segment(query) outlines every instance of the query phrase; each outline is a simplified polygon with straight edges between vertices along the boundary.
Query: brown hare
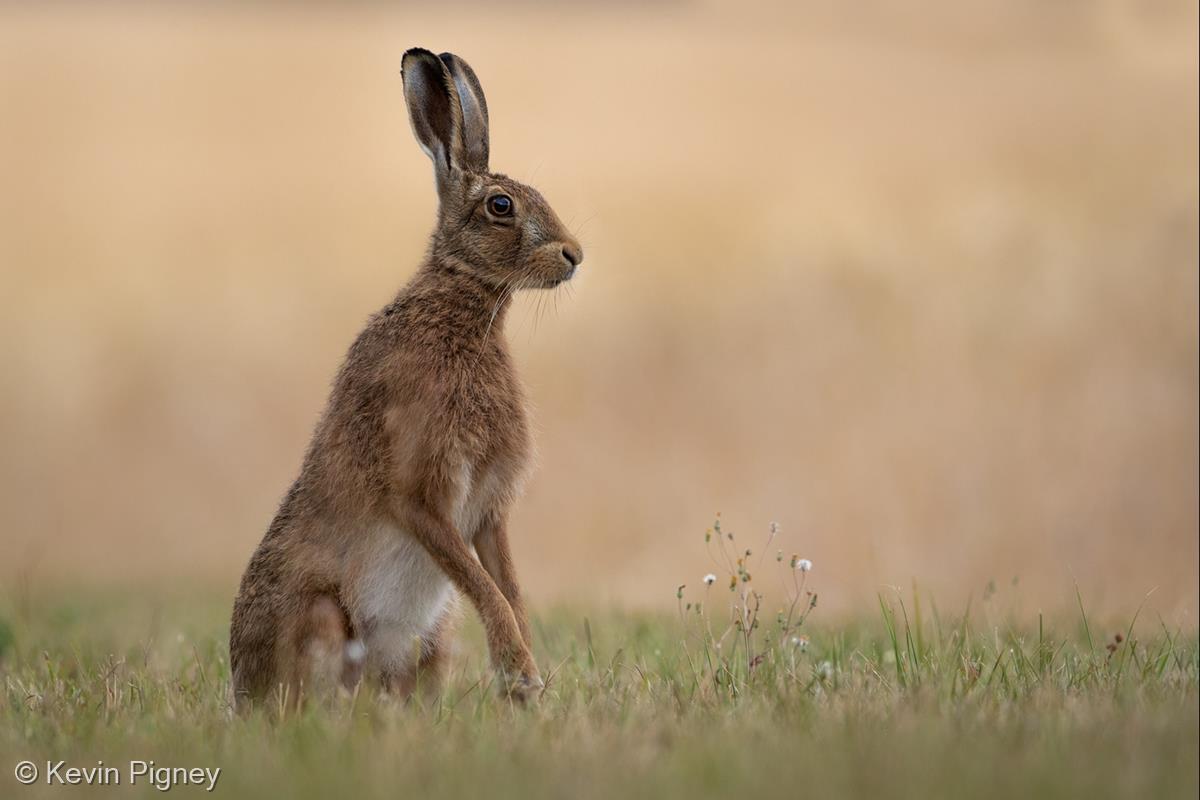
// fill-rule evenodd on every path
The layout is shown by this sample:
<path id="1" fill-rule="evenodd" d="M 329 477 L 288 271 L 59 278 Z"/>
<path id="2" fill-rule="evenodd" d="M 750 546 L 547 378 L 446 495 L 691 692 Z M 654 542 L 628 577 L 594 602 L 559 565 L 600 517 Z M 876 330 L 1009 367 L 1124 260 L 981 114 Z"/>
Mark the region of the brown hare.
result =
<path id="1" fill-rule="evenodd" d="M 232 613 L 230 651 L 234 698 L 239 707 L 278 690 L 293 699 L 322 682 L 354 686 L 364 674 L 379 679 L 385 689 L 408 696 L 420 672 L 422 685 L 436 685 L 445 657 L 450 616 L 459 591 L 482 615 L 491 661 L 503 692 L 521 701 L 535 697 L 544 686 L 531 652 L 531 633 L 510 553 L 506 518 L 530 463 L 531 444 L 523 393 L 501 332 L 509 302 L 519 288 L 551 288 L 571 278 L 582 260 L 581 247 L 537 191 L 489 169 L 489 120 L 484 94 L 473 70 L 459 57 L 412 48 L 402 58 L 404 94 L 416 139 L 433 162 L 439 203 L 438 221 L 424 263 L 391 303 L 372 316 L 346 355 L 298 476 L 247 567 Z"/>

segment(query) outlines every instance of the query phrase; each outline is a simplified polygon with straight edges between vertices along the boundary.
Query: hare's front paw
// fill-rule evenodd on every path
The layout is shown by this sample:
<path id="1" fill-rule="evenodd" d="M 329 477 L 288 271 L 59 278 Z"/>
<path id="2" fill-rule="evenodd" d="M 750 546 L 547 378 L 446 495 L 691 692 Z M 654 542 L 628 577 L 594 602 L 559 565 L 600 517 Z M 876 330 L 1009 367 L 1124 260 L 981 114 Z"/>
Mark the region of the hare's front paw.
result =
<path id="1" fill-rule="evenodd" d="M 509 698 L 521 704 L 536 702 L 540 697 L 545 688 L 545 684 L 535 667 L 515 674 L 507 673 L 500 673 L 500 693 L 502 697 Z"/>
<path id="2" fill-rule="evenodd" d="M 538 701 L 545 688 L 545 683 L 537 672 L 530 674 L 521 674 L 515 680 L 510 682 L 507 695 L 520 703 L 524 704 Z"/>

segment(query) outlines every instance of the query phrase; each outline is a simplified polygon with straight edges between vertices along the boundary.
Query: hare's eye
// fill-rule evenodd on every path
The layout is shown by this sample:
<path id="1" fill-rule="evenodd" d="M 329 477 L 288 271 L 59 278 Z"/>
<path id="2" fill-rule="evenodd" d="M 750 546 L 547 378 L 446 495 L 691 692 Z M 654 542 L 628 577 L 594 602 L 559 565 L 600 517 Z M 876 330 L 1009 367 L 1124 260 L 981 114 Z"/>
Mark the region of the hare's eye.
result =
<path id="1" fill-rule="evenodd" d="M 514 205 L 512 200 L 508 195 L 499 194 L 493 196 L 488 199 L 487 204 L 488 211 L 495 216 L 500 217 L 506 217 L 512 214 Z"/>

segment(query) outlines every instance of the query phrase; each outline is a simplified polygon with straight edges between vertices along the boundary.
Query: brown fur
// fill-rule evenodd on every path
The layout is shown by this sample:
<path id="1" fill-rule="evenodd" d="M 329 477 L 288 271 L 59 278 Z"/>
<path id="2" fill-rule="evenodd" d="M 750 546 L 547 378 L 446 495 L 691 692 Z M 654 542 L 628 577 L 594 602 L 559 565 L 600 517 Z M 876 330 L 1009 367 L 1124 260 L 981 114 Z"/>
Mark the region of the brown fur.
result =
<path id="1" fill-rule="evenodd" d="M 350 349 L 295 482 L 245 572 L 233 612 L 230 648 L 235 698 L 239 703 L 282 689 L 293 699 L 334 670 L 333 681 L 351 687 L 364 667 L 387 688 L 403 693 L 437 678 L 444 660 L 454 586 L 481 614 L 492 662 L 505 692 L 526 700 L 543 686 L 531 652 L 531 635 L 509 548 L 506 520 L 528 466 L 531 448 L 524 397 L 501 331 L 511 296 L 519 288 L 548 288 L 572 277 L 583 253 L 538 192 L 488 169 L 487 106 L 472 69 L 455 56 L 411 49 L 404 57 L 405 94 L 416 138 L 433 160 L 440 203 L 437 227 L 424 263 L 395 299 L 372 317 Z M 511 197 L 511 216 L 493 214 L 492 197 Z"/>

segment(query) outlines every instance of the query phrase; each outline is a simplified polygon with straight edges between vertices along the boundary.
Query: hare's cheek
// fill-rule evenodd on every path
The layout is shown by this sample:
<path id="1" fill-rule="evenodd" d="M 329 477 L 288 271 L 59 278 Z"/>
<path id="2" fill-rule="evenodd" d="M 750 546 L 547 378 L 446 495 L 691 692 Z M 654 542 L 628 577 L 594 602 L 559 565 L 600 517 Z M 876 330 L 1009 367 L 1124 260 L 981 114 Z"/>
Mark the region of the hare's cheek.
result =
<path id="1" fill-rule="evenodd" d="M 514 227 L 499 231 L 495 241 L 496 261 L 503 264 L 509 268 L 521 268 L 528 259 L 522 230 Z"/>

